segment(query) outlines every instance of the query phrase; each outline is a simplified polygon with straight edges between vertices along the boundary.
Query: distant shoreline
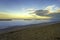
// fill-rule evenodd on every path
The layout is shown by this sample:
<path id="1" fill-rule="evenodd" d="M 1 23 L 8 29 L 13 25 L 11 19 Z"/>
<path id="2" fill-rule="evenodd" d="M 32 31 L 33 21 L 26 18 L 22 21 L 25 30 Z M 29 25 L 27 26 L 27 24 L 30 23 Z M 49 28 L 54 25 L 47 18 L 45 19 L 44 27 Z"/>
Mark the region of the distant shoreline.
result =
<path id="1" fill-rule="evenodd" d="M 0 21 L 12 21 L 12 19 L 0 19 Z"/>

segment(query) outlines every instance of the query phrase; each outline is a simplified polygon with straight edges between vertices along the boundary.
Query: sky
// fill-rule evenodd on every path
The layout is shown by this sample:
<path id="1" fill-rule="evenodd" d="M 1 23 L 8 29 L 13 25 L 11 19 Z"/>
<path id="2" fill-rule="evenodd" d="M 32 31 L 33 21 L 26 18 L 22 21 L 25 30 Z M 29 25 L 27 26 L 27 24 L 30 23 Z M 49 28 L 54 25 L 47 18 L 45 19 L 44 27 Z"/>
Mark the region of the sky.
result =
<path id="1" fill-rule="evenodd" d="M 5 14 L 6 13 L 16 15 L 20 16 L 21 15 L 28 14 L 30 12 L 27 10 L 33 10 L 31 9 L 35 10 L 39 10 L 44 9 L 49 6 L 54 5 L 55 5 L 55 8 L 60 8 L 60 0 L 0 0 L 0 15 L 1 13 L 1 12 Z"/>

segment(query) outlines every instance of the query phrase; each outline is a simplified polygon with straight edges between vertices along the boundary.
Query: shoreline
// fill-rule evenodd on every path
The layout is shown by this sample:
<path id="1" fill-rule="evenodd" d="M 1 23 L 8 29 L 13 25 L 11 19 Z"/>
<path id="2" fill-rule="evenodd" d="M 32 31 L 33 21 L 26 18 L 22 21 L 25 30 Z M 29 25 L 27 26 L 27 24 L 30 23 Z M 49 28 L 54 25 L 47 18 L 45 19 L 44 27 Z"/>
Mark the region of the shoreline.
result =
<path id="1" fill-rule="evenodd" d="M 20 26 L 13 26 L 8 28 L 2 29 L 0 29 L 0 34 L 5 33 L 16 31 L 21 30 L 28 28 L 37 27 L 42 27 L 55 24 L 60 23 L 60 21 L 56 22 L 48 22 L 35 24 L 26 25 Z"/>
<path id="2" fill-rule="evenodd" d="M 22 29 L 18 28 L 14 29 L 16 30 L 11 30 L 11 29 L 5 32 L 6 33 L 1 33 L 0 36 L 0 40 L 60 40 L 60 22 L 56 22 L 52 24 L 47 23 L 45 23 L 50 25 L 43 25 L 42 23 L 42 26 L 38 24 L 30 25 L 29 25 L 26 27 Z M 17 27 L 17 26 L 16 25 L 16 27 Z M 28 26 L 29 26 L 29 27 L 28 28 Z M 12 29 L 13 29 L 13 28 L 12 27 Z"/>

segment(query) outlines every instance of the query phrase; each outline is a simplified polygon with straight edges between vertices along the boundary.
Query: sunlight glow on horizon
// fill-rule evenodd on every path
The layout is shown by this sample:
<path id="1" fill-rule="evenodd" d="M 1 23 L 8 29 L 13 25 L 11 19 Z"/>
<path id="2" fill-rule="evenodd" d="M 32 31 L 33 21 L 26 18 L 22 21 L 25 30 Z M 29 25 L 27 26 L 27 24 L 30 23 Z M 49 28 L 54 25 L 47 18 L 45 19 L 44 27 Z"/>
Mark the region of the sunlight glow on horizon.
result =
<path id="1" fill-rule="evenodd" d="M 44 16 L 40 16 L 34 15 L 34 16 L 28 13 L 32 13 L 37 9 L 31 8 L 27 8 L 29 9 L 24 9 L 24 12 L 20 13 L 20 12 L 13 14 L 11 12 L 11 14 L 8 12 L 0 12 L 0 18 L 36 18 L 34 17 L 39 18 L 44 18 L 42 19 L 46 18 L 45 19 L 47 18 L 48 19 L 52 17 Z M 49 11 L 48 15 L 55 12 L 60 12 L 60 9 L 58 7 L 57 9 L 55 5 L 51 5 L 51 6 L 44 7 L 46 8 L 42 10 L 48 10 Z M 55 10 L 53 9 L 56 8 Z M 2 15 L 1 16 L 1 14 L 2 14 Z"/>

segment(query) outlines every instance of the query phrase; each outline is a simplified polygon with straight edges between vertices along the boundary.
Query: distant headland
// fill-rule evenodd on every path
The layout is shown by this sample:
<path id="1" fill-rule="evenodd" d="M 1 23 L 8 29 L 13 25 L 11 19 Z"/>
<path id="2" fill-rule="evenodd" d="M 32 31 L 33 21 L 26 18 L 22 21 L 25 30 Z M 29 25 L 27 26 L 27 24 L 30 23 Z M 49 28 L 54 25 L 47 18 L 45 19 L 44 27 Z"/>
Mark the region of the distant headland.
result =
<path id="1" fill-rule="evenodd" d="M 12 19 L 0 19 L 0 21 L 12 21 Z"/>

